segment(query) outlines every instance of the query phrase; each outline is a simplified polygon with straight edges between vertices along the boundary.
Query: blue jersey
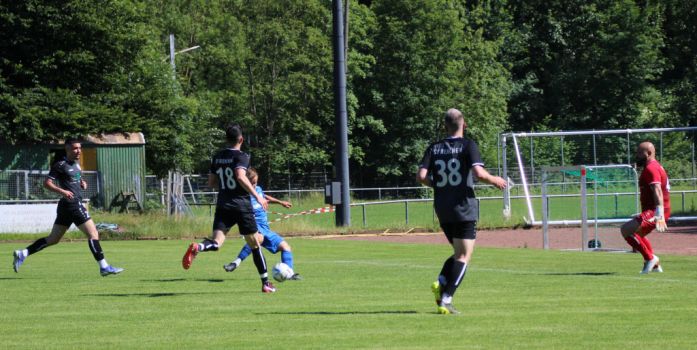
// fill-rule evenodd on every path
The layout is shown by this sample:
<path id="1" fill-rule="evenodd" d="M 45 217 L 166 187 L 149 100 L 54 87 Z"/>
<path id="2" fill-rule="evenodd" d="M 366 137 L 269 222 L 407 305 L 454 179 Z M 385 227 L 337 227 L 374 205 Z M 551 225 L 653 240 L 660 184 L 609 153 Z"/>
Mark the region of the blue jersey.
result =
<path id="1" fill-rule="evenodd" d="M 255 218 L 259 231 L 270 230 L 267 213 L 262 206 L 256 199 L 254 196 L 250 195 Z M 262 188 L 259 186 L 255 186 L 255 191 L 263 198 L 265 195 Z"/>

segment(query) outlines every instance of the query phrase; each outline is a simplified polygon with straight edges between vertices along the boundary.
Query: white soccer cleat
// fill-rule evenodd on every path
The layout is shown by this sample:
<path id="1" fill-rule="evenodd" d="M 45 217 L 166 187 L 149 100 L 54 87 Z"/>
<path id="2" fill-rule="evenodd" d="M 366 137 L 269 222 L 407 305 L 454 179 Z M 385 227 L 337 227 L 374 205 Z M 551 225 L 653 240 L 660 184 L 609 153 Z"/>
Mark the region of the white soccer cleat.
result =
<path id="1" fill-rule="evenodd" d="M 650 260 L 645 262 L 643 270 L 639 273 L 643 274 L 647 274 L 651 272 L 655 267 L 659 265 L 659 261 L 660 261 L 658 256 L 654 254 L 653 258 Z"/>
<path id="2" fill-rule="evenodd" d="M 653 270 L 650 272 L 655 273 L 663 273 L 663 270 L 660 264 L 656 264 L 658 265 L 654 266 Z"/>

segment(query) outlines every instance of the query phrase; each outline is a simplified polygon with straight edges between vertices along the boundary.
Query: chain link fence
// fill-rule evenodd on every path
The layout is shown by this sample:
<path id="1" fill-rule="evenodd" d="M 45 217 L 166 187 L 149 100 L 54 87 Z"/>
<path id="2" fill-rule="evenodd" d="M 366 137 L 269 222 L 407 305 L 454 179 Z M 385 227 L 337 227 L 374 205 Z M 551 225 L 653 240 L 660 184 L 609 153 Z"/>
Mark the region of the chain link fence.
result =
<path id="1" fill-rule="evenodd" d="M 46 189 L 43 184 L 47 177 L 49 171 L 23 170 L 0 170 L 0 201 L 8 202 L 27 201 L 40 201 L 55 200 L 59 199 L 57 194 Z M 82 171 L 82 178 L 88 183 L 88 189 L 83 191 L 84 198 L 93 201 L 97 199 L 101 192 L 101 185 L 98 171 Z"/>

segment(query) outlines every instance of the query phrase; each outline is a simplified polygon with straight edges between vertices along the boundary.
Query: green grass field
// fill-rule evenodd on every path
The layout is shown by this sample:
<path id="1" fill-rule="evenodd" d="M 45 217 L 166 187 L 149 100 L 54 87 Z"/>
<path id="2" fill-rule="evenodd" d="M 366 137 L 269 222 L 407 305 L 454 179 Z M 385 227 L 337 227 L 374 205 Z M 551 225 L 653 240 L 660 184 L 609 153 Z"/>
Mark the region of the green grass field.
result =
<path id="1" fill-rule="evenodd" d="M 375 348 L 407 349 L 550 348 L 606 349 L 611 348 L 682 349 L 697 347 L 694 328 L 697 323 L 697 283 L 696 256 L 661 256 L 666 273 L 640 276 L 641 258 L 634 254 L 568 252 L 521 249 L 479 249 L 453 303 L 464 313 L 457 316 L 437 315 L 429 288 L 449 250 L 449 246 L 301 239 L 289 239 L 295 251 L 296 268 L 306 279 L 278 284 L 278 292 L 272 295 L 262 294 L 252 261 L 248 259 L 235 273 L 224 273 L 222 265 L 232 259 L 243 242 L 239 239 L 230 240 L 219 252 L 201 254 L 188 272 L 179 263 L 188 241 L 106 241 L 102 244 L 110 262 L 127 270 L 119 276 L 101 277 L 85 242 L 65 242 L 30 257 L 17 275 L 10 268 L 11 252 L 27 243 L 1 243 L 0 255 L 6 258 L 5 268 L 0 269 L 1 347 L 7 349 L 64 349 L 89 348 L 112 349 L 154 348 L 167 349 L 223 348 L 336 349 Z M 270 265 L 278 261 L 280 256 L 266 254 Z"/>

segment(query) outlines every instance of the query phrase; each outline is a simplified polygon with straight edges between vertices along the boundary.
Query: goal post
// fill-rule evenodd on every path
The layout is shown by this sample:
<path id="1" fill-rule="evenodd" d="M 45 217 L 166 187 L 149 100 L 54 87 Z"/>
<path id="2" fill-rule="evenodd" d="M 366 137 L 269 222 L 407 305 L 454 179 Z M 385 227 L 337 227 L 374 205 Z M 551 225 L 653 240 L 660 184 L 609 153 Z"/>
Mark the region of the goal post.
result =
<path id="1" fill-rule="evenodd" d="M 658 159 L 668 172 L 672 189 L 671 196 L 673 203 L 670 222 L 697 221 L 697 127 L 636 129 L 524 132 L 508 132 L 499 134 L 498 144 L 499 166 L 499 175 L 519 185 L 514 188 L 508 186 L 503 192 L 503 214 L 505 218 L 522 217 L 528 226 L 541 225 L 539 201 L 542 179 L 542 167 L 558 167 L 601 166 L 617 164 L 629 166 L 633 165 L 636 146 L 641 142 L 650 141 L 654 143 Z M 566 175 L 562 173 L 562 180 Z M 581 181 L 577 175 L 576 180 Z"/>

